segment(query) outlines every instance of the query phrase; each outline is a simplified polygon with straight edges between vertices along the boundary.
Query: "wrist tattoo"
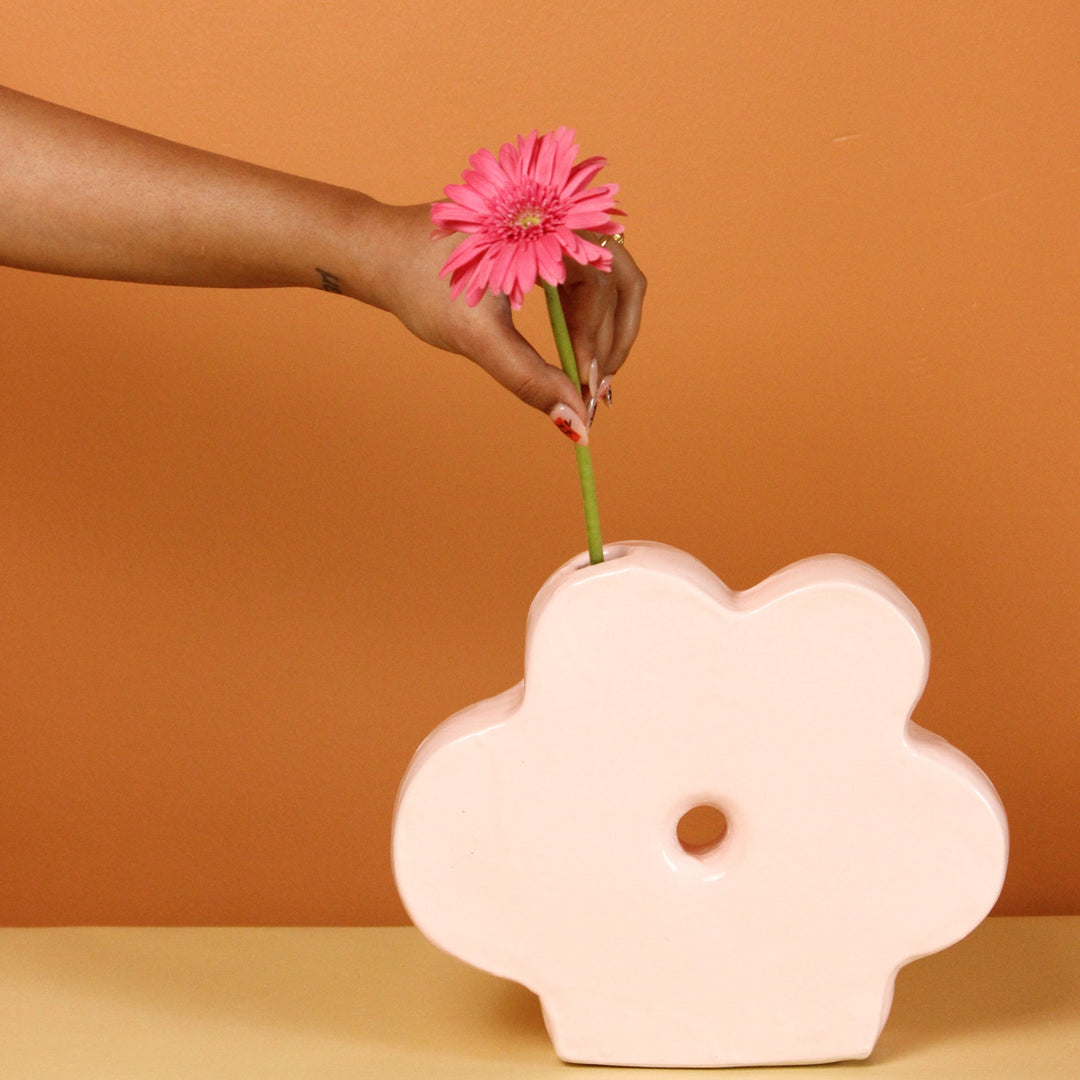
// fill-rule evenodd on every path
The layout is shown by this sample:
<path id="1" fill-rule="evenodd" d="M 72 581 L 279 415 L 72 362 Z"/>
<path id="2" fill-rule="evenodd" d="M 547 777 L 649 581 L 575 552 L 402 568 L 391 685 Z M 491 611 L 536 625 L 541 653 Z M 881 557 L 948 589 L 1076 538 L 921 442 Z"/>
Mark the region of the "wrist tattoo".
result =
<path id="1" fill-rule="evenodd" d="M 321 268 L 315 267 L 322 281 L 322 289 L 328 292 L 342 294 L 340 280 L 337 275 Z"/>

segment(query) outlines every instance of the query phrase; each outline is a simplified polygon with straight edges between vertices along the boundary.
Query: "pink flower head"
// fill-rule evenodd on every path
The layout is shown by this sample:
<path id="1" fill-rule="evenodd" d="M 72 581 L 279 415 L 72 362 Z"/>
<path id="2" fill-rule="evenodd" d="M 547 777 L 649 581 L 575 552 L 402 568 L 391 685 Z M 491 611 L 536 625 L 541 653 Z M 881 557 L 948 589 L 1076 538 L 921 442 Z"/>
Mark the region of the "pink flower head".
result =
<path id="1" fill-rule="evenodd" d="M 469 306 L 477 304 L 486 290 L 507 295 L 514 310 L 521 307 L 524 295 L 540 278 L 552 285 L 560 285 L 566 278 L 563 256 L 610 271 L 611 252 L 578 236 L 575 229 L 613 235 L 619 229 L 611 219 L 618 185 L 587 186 L 607 162 L 604 157 L 592 157 L 574 165 L 579 147 L 573 142 L 574 131 L 561 127 L 540 137 L 535 131 L 501 147 L 498 158 L 485 148 L 472 155 L 461 184 L 449 185 L 443 190 L 449 201 L 432 204 L 432 218 L 441 236 L 459 232 L 469 234 L 443 266 L 440 276 L 451 275 L 452 298 L 464 291 Z"/>

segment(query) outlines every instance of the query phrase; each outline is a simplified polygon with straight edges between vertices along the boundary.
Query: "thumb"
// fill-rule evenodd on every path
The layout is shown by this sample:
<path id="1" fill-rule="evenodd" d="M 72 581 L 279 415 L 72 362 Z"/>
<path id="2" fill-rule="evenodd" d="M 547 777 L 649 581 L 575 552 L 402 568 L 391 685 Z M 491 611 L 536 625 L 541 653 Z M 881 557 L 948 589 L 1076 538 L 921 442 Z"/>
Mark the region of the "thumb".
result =
<path id="1" fill-rule="evenodd" d="M 511 323 L 501 326 L 496 334 L 485 340 L 483 346 L 476 349 L 472 358 L 498 382 L 525 403 L 543 412 L 575 443 L 588 444 L 587 412 L 581 394 L 563 371 L 545 362 Z"/>

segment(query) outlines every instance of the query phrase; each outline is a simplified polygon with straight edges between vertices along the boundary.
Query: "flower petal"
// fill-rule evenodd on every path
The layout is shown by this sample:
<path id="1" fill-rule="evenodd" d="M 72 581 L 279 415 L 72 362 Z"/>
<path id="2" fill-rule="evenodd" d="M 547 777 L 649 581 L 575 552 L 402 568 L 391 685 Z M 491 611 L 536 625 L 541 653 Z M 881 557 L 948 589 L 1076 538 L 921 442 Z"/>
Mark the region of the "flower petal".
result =
<path id="1" fill-rule="evenodd" d="M 595 265 L 600 269 L 606 271 L 610 270 L 611 262 L 611 253 L 606 249 L 587 241 L 568 229 L 559 229 L 559 236 L 569 256 L 580 263 L 587 265 Z"/>
<path id="2" fill-rule="evenodd" d="M 538 143 L 535 163 L 531 170 L 531 175 L 539 185 L 546 188 L 552 186 L 555 167 L 559 147 L 556 142 L 550 135 L 545 135 Z"/>
<path id="3" fill-rule="evenodd" d="M 596 155 L 570 168 L 566 181 L 563 186 L 563 192 L 565 196 L 571 196 L 583 189 L 602 169 L 607 163 L 607 159 Z"/>
<path id="4" fill-rule="evenodd" d="M 457 184 L 444 187 L 444 193 L 448 199 L 462 207 L 473 211 L 479 215 L 485 215 L 490 212 L 490 202 L 481 192 L 471 185 L 467 184 Z"/>
<path id="5" fill-rule="evenodd" d="M 471 156 L 469 162 L 475 172 L 486 179 L 497 189 L 504 187 L 508 179 L 507 174 L 490 150 L 482 149 Z"/>
<path id="6" fill-rule="evenodd" d="M 573 172 L 573 164 L 579 149 L 578 145 L 574 143 L 574 129 L 560 127 L 551 137 L 556 146 L 556 163 L 551 182 L 565 194 L 565 188 Z"/>
<path id="7" fill-rule="evenodd" d="M 516 246 L 511 243 L 503 243 L 497 252 L 493 264 L 491 279 L 493 288 L 500 293 L 507 294 L 511 290 L 515 276 L 514 269 L 514 262 L 517 256 Z"/>
<path id="8" fill-rule="evenodd" d="M 562 259 L 563 248 L 557 236 L 553 233 L 549 233 L 538 240 L 536 244 L 536 251 L 539 276 L 552 285 L 560 285 L 566 278 L 566 269 Z"/>
<path id="9" fill-rule="evenodd" d="M 520 245 L 519 256 L 514 262 L 514 266 L 516 273 L 516 292 L 521 296 L 535 285 L 538 274 L 535 249 L 532 244 L 526 243 Z"/>

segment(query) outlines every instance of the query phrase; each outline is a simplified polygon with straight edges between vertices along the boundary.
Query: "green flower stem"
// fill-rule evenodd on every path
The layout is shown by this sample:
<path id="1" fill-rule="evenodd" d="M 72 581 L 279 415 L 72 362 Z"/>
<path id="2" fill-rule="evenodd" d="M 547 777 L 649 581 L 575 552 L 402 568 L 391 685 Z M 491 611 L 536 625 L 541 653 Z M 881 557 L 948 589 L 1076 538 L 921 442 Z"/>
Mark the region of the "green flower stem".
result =
<path id="1" fill-rule="evenodd" d="M 583 501 L 590 563 L 596 564 L 604 561 L 598 509 L 591 455 L 588 445 L 576 444 L 575 451 Z M 543 282 L 549 315 L 556 346 L 563 369 L 580 393 L 581 387 L 577 365 L 557 287 Z"/>

